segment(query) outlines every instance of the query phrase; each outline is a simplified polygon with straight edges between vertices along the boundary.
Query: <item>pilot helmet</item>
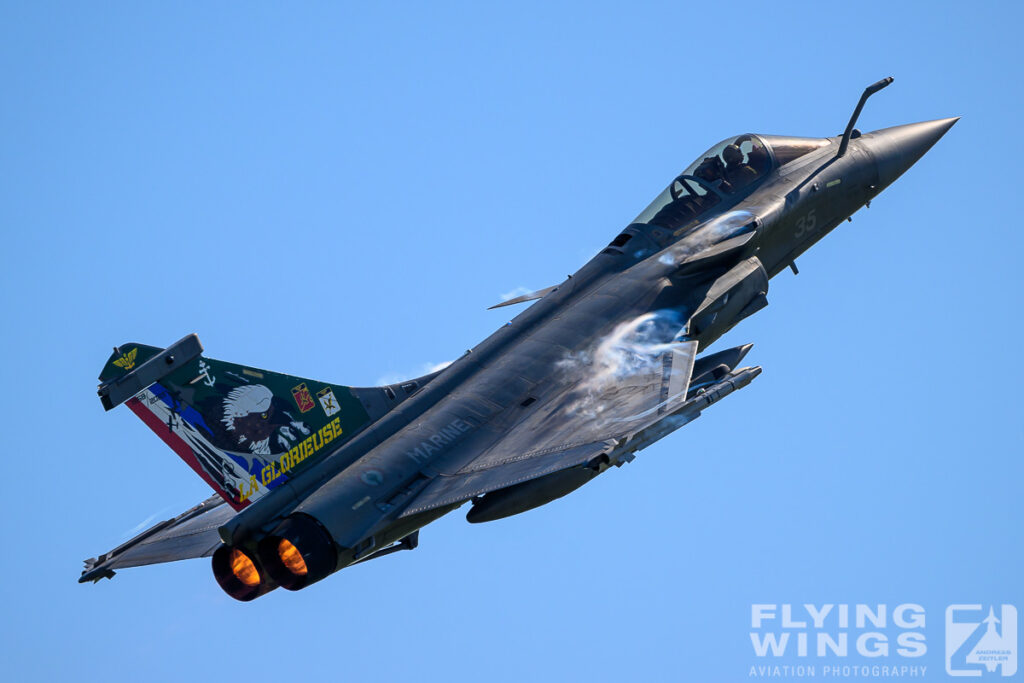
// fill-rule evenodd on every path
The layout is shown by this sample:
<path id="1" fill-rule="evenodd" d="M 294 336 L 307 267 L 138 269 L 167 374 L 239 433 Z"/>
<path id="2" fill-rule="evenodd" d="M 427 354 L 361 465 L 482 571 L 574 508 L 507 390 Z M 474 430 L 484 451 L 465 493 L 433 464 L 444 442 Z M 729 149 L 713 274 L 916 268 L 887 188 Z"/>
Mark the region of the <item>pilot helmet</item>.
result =
<path id="1" fill-rule="evenodd" d="M 743 160 L 743 153 L 738 146 L 734 144 L 730 144 L 725 147 L 722 152 L 721 155 L 728 165 L 741 164 Z"/>
<path id="2" fill-rule="evenodd" d="M 718 156 L 713 156 L 705 159 L 695 171 L 695 175 L 699 178 L 709 181 L 715 180 L 723 176 L 724 165 Z"/>

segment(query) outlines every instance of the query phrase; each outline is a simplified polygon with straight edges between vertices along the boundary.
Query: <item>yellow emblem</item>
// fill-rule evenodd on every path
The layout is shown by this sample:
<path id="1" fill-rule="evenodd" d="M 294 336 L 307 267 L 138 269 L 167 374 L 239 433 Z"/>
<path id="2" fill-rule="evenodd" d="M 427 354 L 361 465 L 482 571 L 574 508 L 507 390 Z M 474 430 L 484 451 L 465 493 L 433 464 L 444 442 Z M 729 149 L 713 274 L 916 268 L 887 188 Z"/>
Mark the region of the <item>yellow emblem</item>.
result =
<path id="1" fill-rule="evenodd" d="M 137 347 L 132 349 L 113 361 L 113 364 L 125 370 L 130 370 L 134 367 L 138 349 Z"/>

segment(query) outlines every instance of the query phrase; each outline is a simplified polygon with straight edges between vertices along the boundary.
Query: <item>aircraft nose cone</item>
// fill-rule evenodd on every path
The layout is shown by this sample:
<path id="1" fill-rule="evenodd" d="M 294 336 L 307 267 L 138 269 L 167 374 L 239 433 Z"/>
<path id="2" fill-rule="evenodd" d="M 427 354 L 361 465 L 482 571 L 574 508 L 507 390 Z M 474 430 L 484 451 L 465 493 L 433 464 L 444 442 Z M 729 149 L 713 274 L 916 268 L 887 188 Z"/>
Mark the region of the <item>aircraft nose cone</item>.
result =
<path id="1" fill-rule="evenodd" d="M 904 125 L 883 129 L 866 134 L 862 138 L 866 147 L 875 158 L 878 169 L 879 178 L 878 191 L 884 189 L 913 165 L 958 121 L 959 116 Z"/>

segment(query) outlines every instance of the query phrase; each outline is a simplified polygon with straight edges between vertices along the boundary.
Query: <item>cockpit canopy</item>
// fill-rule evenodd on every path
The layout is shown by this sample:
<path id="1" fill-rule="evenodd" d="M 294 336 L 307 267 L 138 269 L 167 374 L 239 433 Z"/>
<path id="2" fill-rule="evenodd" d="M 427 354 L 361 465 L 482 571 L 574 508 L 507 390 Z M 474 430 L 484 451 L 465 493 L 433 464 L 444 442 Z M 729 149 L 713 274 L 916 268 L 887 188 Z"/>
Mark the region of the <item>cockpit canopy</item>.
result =
<path id="1" fill-rule="evenodd" d="M 827 139 L 753 135 L 745 134 L 738 137 L 728 138 L 710 149 L 689 166 L 635 219 L 634 223 L 649 223 L 673 231 L 716 208 L 726 208 L 762 182 L 771 170 L 830 143 Z"/>

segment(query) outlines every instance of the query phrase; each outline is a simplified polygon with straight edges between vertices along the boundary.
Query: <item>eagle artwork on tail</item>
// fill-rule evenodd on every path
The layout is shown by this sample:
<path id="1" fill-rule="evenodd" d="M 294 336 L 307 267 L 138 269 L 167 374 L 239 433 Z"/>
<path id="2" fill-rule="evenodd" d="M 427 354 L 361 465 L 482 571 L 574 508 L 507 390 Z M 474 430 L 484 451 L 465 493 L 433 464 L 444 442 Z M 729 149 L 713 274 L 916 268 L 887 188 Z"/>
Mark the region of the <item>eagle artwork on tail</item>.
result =
<path id="1" fill-rule="evenodd" d="M 268 387 L 257 384 L 237 387 L 231 390 L 223 402 L 223 416 L 221 420 L 227 431 L 234 433 L 229 438 L 236 441 L 239 446 L 245 446 L 252 454 L 270 455 L 287 451 L 298 441 L 310 434 L 308 426 L 283 410 Z"/>

